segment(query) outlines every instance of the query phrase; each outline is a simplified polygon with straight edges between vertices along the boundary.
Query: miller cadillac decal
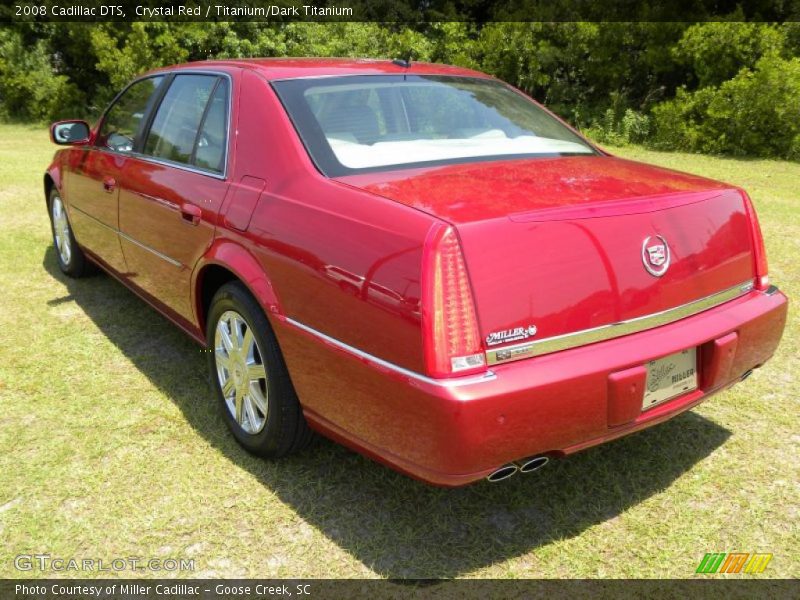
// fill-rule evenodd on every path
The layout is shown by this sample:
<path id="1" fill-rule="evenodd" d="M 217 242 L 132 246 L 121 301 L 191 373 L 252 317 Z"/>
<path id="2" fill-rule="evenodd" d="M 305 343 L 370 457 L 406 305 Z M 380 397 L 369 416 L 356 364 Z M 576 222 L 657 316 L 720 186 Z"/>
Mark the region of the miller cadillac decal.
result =
<path id="1" fill-rule="evenodd" d="M 504 343 L 525 340 L 536 335 L 537 331 L 537 327 L 534 325 L 530 325 L 526 327 L 518 327 L 490 333 L 486 338 L 486 342 L 487 346 L 492 346 Z"/>

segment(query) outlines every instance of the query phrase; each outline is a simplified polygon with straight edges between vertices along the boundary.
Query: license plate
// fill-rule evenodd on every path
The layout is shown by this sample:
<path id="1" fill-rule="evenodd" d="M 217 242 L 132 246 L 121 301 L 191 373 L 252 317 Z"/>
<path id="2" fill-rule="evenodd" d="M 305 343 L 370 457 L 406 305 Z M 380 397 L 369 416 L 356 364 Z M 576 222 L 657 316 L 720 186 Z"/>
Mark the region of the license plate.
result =
<path id="1" fill-rule="evenodd" d="M 696 348 L 691 348 L 647 363 L 647 375 L 642 410 L 646 410 L 675 397 L 696 389 L 698 384 L 696 354 Z"/>

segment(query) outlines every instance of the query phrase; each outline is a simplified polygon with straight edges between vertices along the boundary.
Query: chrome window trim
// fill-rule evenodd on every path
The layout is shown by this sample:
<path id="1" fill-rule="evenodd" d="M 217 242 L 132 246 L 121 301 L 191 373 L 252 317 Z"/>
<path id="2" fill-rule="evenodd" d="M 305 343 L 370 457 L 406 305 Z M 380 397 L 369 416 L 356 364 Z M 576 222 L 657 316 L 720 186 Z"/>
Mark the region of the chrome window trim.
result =
<path id="1" fill-rule="evenodd" d="M 557 336 L 486 350 L 487 365 L 502 364 L 608 340 L 662 326 L 700 313 L 746 294 L 755 288 L 753 281 L 748 281 L 691 302 L 666 310 L 635 318 Z"/>
<path id="2" fill-rule="evenodd" d="M 178 169 L 214 178 L 220 180 L 224 180 L 227 178 L 226 174 L 217 173 L 212 171 L 207 171 L 188 165 L 157 158 L 145 154 L 133 152 L 124 153 L 111 150 L 107 148 L 97 147 L 94 150 L 108 153 L 117 156 L 122 156 L 136 159 L 141 161 Z"/>
<path id="3" fill-rule="evenodd" d="M 134 79 L 121 91 L 115 97 L 105 110 L 96 131 L 100 132 L 105 121 L 108 111 L 131 86 L 140 81 L 159 76 L 167 77 L 185 74 L 204 75 L 222 77 L 226 79 L 228 83 L 227 122 L 226 133 L 224 167 L 222 173 L 203 169 L 194 166 L 162 159 L 138 152 L 119 152 L 104 146 L 93 145 L 88 148 L 117 156 L 129 157 L 163 166 L 171 167 L 221 180 L 226 180 L 229 169 L 230 146 L 232 130 L 233 94 L 233 79 L 229 73 L 215 70 L 186 68 L 180 69 L 159 71 Z M 163 99 L 163 94 L 158 105 L 153 108 L 155 112 L 153 116 L 157 113 Z M 149 134 L 149 128 L 143 134 Z"/>
<path id="4" fill-rule="evenodd" d="M 450 379 L 434 379 L 404 368 L 379 358 L 325 334 L 300 322 L 287 317 L 285 321 L 293 326 L 340 349 L 379 366 L 415 380 L 426 384 L 440 387 L 453 388 L 494 381 L 498 377 L 490 370 L 481 375 L 458 377 Z"/>

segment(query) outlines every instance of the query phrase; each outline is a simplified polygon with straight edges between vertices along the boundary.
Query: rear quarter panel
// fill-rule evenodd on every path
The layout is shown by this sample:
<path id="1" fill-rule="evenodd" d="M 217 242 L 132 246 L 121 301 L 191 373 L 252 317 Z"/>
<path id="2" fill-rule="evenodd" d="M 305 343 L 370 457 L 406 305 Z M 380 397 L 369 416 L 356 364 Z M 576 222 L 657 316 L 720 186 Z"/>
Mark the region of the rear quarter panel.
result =
<path id="1" fill-rule="evenodd" d="M 235 187 L 245 176 L 263 179 L 265 184 L 244 232 L 226 223 L 225 215 L 231 210 L 232 194 L 228 196 L 218 219 L 217 241 L 241 245 L 262 266 L 274 292 L 278 308 L 271 313 L 280 340 L 284 316 L 358 349 L 411 370 L 423 370 L 420 324 L 420 273 L 423 242 L 434 218 L 414 209 L 325 178 L 316 171 L 278 99 L 267 82 L 254 72 L 243 72 L 236 143 L 236 165 L 232 180 Z M 305 396 L 306 381 L 328 365 L 308 363 L 307 354 L 284 347 L 285 357 L 301 400 L 328 415 L 337 399 Z"/>

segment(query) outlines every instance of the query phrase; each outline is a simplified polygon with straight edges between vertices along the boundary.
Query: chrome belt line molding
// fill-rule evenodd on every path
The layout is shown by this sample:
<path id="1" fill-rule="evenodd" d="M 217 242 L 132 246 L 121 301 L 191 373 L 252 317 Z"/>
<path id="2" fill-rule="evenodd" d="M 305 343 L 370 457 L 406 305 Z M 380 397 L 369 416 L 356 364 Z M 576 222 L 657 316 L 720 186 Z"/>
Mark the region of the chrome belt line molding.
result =
<path id="1" fill-rule="evenodd" d="M 753 282 L 746 282 L 697 300 L 660 312 L 631 319 L 566 334 L 489 350 L 486 351 L 487 364 L 493 365 L 532 357 L 607 340 L 664 325 L 696 314 L 734 299 L 751 291 L 754 286 Z"/>
<path id="2" fill-rule="evenodd" d="M 431 385 L 446 387 L 457 387 L 488 382 L 496 379 L 496 375 L 491 371 L 486 371 L 484 374 L 444 379 L 436 379 L 428 377 L 396 365 L 365 352 L 329 336 L 293 319 L 287 317 L 286 322 L 328 343 L 367 361 L 415 380 Z"/>
<path id="3" fill-rule="evenodd" d="M 567 334 L 490 350 L 486 352 L 487 364 L 491 365 L 509 362 L 607 340 L 661 326 L 691 316 L 729 301 L 747 293 L 753 289 L 753 282 L 747 282 L 689 303 L 660 312 L 632 319 Z M 325 334 L 296 320 L 287 317 L 286 322 L 336 347 L 367 361 L 415 380 L 431 385 L 446 387 L 456 387 L 492 381 L 498 377 L 491 370 L 481 375 L 445 379 L 434 379 L 404 368 L 379 358 Z"/>

